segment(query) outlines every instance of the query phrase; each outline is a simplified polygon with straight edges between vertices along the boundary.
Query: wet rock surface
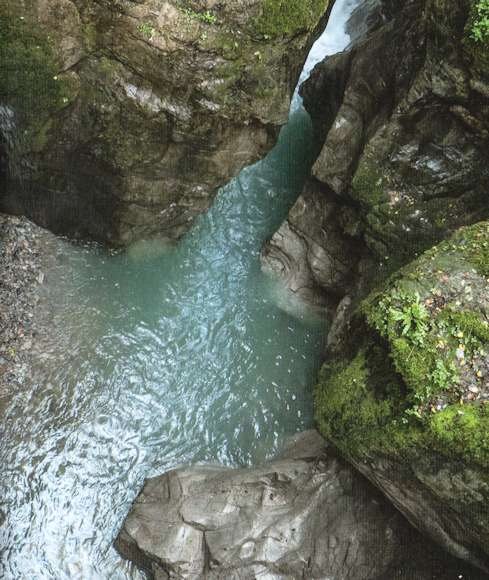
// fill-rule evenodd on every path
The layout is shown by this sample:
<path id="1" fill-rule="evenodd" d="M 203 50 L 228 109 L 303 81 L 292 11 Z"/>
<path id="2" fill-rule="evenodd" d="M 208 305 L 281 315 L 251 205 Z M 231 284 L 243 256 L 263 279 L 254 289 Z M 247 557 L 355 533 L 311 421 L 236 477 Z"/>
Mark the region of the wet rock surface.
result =
<path id="1" fill-rule="evenodd" d="M 324 440 L 313 430 L 299 436 L 280 458 L 261 467 L 250 469 L 226 469 L 215 466 L 199 466 L 175 470 L 147 481 L 125 522 L 116 542 L 118 550 L 154 578 L 203 578 L 250 579 L 258 577 L 277 578 L 318 578 L 388 580 L 403 578 L 415 580 L 469 578 L 481 577 L 445 555 L 417 535 L 402 518 L 362 477 L 325 447 Z"/>
<path id="2" fill-rule="evenodd" d="M 265 263 L 272 247 L 273 271 L 283 272 L 284 281 L 295 290 L 297 276 L 310 288 L 310 280 L 322 281 L 303 295 L 307 300 L 329 305 L 328 297 L 338 298 L 330 261 L 346 261 L 354 273 L 349 292 L 360 297 L 369 283 L 374 283 L 462 226 L 487 218 L 488 164 L 489 160 L 488 73 L 474 51 L 467 32 L 470 3 L 445 0 L 437 3 L 385 1 L 381 3 L 380 18 L 373 19 L 370 32 L 347 51 L 329 58 L 319 64 L 302 87 L 305 107 L 312 117 L 320 150 L 304 194 L 264 253 Z M 323 252 L 328 257 L 318 262 L 317 237 L 304 245 L 300 253 L 288 250 L 297 236 L 305 240 L 321 226 L 331 234 L 323 237 Z M 351 28 L 358 27 L 358 15 L 351 18 Z M 298 210 L 309 215 L 307 219 L 297 220 Z M 314 199 L 322 193 L 324 199 L 321 207 Z M 352 242 L 357 250 L 353 253 L 346 250 Z M 318 193 L 311 199 L 310 190 Z"/>
<path id="3" fill-rule="evenodd" d="M 14 40 L 3 49 L 22 82 L 8 84 L 6 103 L 15 114 L 15 121 L 23 137 L 8 150 L 13 186 L 1 205 L 10 213 L 25 213 L 54 231 L 120 245 L 154 234 L 173 241 L 187 231 L 196 215 L 208 208 L 217 190 L 245 166 L 263 157 L 275 142 L 279 128 L 286 122 L 291 96 L 320 18 L 327 11 L 328 0 L 313 2 L 314 9 L 301 10 L 296 4 L 282 6 L 277 14 L 262 0 L 221 2 L 135 1 L 40 0 L 10 7 L 4 21 L 13 38 L 32 48 L 33 54 L 19 50 Z M 33 70 L 32 75 L 17 72 Z M 17 182 L 21 173 L 23 188 Z"/>
<path id="4" fill-rule="evenodd" d="M 265 245 L 261 254 L 262 271 L 274 277 L 281 279 L 291 292 L 318 310 L 334 311 L 338 298 L 346 293 L 351 285 L 358 255 L 358 242 L 344 235 L 343 231 L 344 221 L 350 217 L 336 201 L 333 195 L 327 196 L 315 182 L 310 181 L 289 213 L 287 220 Z M 355 215 L 352 211 L 351 215 L 355 220 Z"/>
<path id="5" fill-rule="evenodd" d="M 331 314 L 333 321 L 328 338 L 328 358 L 316 394 L 316 413 L 322 433 L 402 511 L 413 524 L 456 555 L 488 570 L 487 457 L 487 276 L 489 259 L 485 250 L 487 233 L 484 224 L 470 233 L 458 228 L 488 219 L 489 119 L 487 45 L 476 48 L 469 36 L 471 2 L 444 0 L 437 2 L 389 0 L 381 3 L 381 19 L 361 42 L 319 64 L 302 88 L 304 103 L 313 120 L 320 151 L 305 190 L 286 221 L 263 250 L 264 269 L 278 274 L 292 291 Z M 421 265 L 415 262 L 395 278 L 403 280 L 393 295 L 389 276 L 456 231 L 460 231 L 447 247 L 442 245 Z M 369 299 L 371 319 L 359 305 L 374 287 L 382 289 Z M 343 276 L 338 278 L 339 270 L 331 264 L 344 264 Z"/>

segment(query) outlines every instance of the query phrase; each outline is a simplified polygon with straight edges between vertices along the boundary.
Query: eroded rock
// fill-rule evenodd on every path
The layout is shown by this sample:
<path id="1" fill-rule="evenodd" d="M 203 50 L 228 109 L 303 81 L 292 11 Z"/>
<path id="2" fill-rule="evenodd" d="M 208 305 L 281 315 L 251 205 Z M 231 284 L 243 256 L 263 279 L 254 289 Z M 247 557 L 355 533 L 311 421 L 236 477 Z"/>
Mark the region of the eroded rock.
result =
<path id="1" fill-rule="evenodd" d="M 474 46 L 468 32 L 471 3 L 457 0 L 444 0 L 439 2 L 384 0 L 381 9 L 382 22 L 374 21 L 370 33 L 347 51 L 329 58 L 317 66 L 302 88 L 305 106 L 312 117 L 320 151 L 312 170 L 312 181 L 305 186 L 305 201 L 310 188 L 323 194 L 324 204 L 311 207 L 309 218 L 298 223 L 293 209 L 289 218 L 272 242 L 275 255 L 282 251 L 284 264 L 300 264 L 300 278 L 320 280 L 313 301 L 325 302 L 336 293 L 330 267 L 333 251 L 337 260 L 342 260 L 350 238 L 357 250 L 347 258 L 354 273 L 349 293 L 361 297 L 365 289 L 449 235 L 457 228 L 488 217 L 487 192 L 489 188 L 489 130 L 488 70 L 483 55 L 486 48 Z M 312 265 L 305 246 L 300 257 L 288 255 L 288 230 L 303 239 L 323 225 L 332 233 L 323 237 L 326 258 Z M 323 208 L 332 202 L 337 205 L 332 219 Z M 295 278 L 285 275 L 286 283 Z M 269 248 L 265 246 L 265 261 Z M 323 277 L 316 275 L 321 268 Z"/>
<path id="2" fill-rule="evenodd" d="M 14 76 L 1 77 L 2 100 L 16 111 L 18 143 L 8 151 L 13 185 L 0 204 L 10 212 L 27 214 L 54 231 L 124 245 L 136 239 L 155 235 L 174 240 L 188 229 L 196 215 L 208 208 L 217 189 L 247 165 L 264 156 L 274 143 L 280 126 L 286 122 L 291 95 L 320 20 L 327 11 L 328 0 L 286 4 L 260 0 L 219 2 L 135 1 L 38 0 L 2 8 L 2 26 L 11 31 L 3 37 L 1 50 L 20 83 L 9 82 Z"/>
<path id="3" fill-rule="evenodd" d="M 316 416 L 322 433 L 403 512 L 412 523 L 451 553 L 489 571 L 489 346 L 489 223 L 484 222 L 461 230 L 451 238 L 432 249 L 394 276 L 383 289 L 370 295 L 355 312 L 341 349 L 332 353 L 322 371 L 322 376 L 316 392 Z"/>
<path id="4" fill-rule="evenodd" d="M 203 578 L 250 579 L 258 577 L 280 579 L 313 578 L 334 578 L 339 580 L 408 578 L 418 580 L 435 578 L 454 579 L 465 570 L 454 560 L 444 561 L 437 549 L 425 544 L 362 477 L 327 450 L 321 437 L 312 430 L 301 435 L 282 457 L 260 468 L 235 470 L 212 466 L 199 466 L 176 470 L 147 481 L 125 522 L 116 542 L 118 550 L 154 578 Z"/>

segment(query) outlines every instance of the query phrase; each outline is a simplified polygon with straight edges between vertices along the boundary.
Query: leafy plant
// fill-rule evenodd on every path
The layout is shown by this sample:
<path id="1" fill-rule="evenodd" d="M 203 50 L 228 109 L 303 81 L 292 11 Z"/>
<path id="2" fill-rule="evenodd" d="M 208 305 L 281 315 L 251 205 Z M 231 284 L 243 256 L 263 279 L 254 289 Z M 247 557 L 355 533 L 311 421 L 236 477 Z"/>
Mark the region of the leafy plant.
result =
<path id="1" fill-rule="evenodd" d="M 470 37 L 477 42 L 484 42 L 489 40 L 489 0 L 479 0 L 474 6 L 472 12 L 472 23 L 470 31 Z"/>
<path id="2" fill-rule="evenodd" d="M 408 300 L 404 297 L 402 310 L 391 307 L 389 311 L 389 316 L 392 320 L 401 324 L 401 335 L 411 340 L 415 344 L 421 346 L 426 336 L 428 329 L 429 314 L 425 306 L 420 301 L 419 294 L 415 293 L 411 298 L 410 296 Z"/>
<path id="3" fill-rule="evenodd" d="M 153 36 L 154 30 L 154 28 L 150 23 L 146 22 L 141 22 L 138 27 L 138 31 L 146 38 L 149 39 Z"/>
<path id="4" fill-rule="evenodd" d="M 206 24 L 217 24 L 217 16 L 208 10 L 203 12 L 198 12 L 193 10 L 189 8 L 184 8 L 183 11 L 187 16 L 195 20 L 197 20 Z"/>
<path id="5" fill-rule="evenodd" d="M 435 387 L 440 390 L 444 390 L 448 389 L 459 382 L 458 374 L 453 361 L 446 363 L 439 358 L 436 362 L 435 368 L 432 372 L 430 376 L 432 382 Z"/>

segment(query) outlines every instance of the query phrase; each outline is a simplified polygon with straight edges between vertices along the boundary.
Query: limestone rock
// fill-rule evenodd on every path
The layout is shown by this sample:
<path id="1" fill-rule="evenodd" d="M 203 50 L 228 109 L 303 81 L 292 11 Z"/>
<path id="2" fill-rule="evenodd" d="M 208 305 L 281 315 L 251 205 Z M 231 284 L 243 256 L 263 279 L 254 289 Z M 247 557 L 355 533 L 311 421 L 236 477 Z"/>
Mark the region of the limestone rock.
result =
<path id="1" fill-rule="evenodd" d="M 488 218 L 487 192 L 489 188 L 489 72 L 481 56 L 487 47 L 476 50 L 468 32 L 471 2 L 460 0 L 420 1 L 382 0 L 381 19 L 375 20 L 369 33 L 345 52 L 326 59 L 317 66 L 302 88 L 305 106 L 312 118 L 320 151 L 312 170 L 312 181 L 305 186 L 324 195 L 324 206 L 333 200 L 337 208 L 326 226 L 331 233 L 323 238 L 326 257 L 315 264 L 314 274 L 306 250 L 288 260 L 301 265 L 300 278 L 322 280 L 323 286 L 317 286 L 315 302 L 333 300 L 332 312 L 338 301 L 331 272 L 331 252 L 338 251 L 337 260 L 342 258 L 349 236 L 358 250 L 349 259 L 353 274 L 349 294 L 360 297 L 364 290 L 455 231 L 458 227 Z M 303 238 L 327 221 L 323 207 L 318 204 L 307 219 L 291 228 L 295 209 L 273 242 L 275 255 L 287 256 L 288 230 L 293 229 L 294 235 Z M 343 225 L 343 213 L 357 215 Z M 358 15 L 352 18 L 352 28 L 358 25 Z M 337 243 L 331 244 L 331 236 L 336 236 Z"/>
<path id="2" fill-rule="evenodd" d="M 351 284 L 359 252 L 356 248 L 355 240 L 345 235 L 341 227 L 342 221 L 348 217 L 342 206 L 336 202 L 333 195 L 329 196 L 325 195 L 315 182 L 311 181 L 305 189 L 289 213 L 287 220 L 265 245 L 261 254 L 262 270 L 274 277 L 280 279 L 293 294 L 319 310 L 333 309 L 336 302 L 336 297 L 344 295 Z"/>
<path id="3" fill-rule="evenodd" d="M 323 369 L 316 395 L 316 416 L 321 432 L 404 513 L 413 524 L 454 555 L 489 571 L 489 338 L 489 222 L 483 222 L 463 229 L 451 238 L 432 249 L 390 279 L 383 289 L 373 293 L 357 308 L 350 322 L 350 331 L 341 348 L 332 353 Z"/>
<path id="4" fill-rule="evenodd" d="M 2 103 L 15 110 L 17 144 L 5 147 L 5 136 L 0 136 L 1 157 L 9 160 L 11 185 L 2 197 L 1 206 L 9 212 L 26 214 L 55 231 L 100 240 L 115 245 L 125 245 L 137 239 L 153 235 L 174 240 L 186 232 L 195 217 L 209 206 L 217 190 L 247 165 L 264 156 L 274 143 L 280 127 L 286 122 L 291 95 L 319 22 L 327 10 L 328 0 L 315 0 L 306 11 L 296 3 L 280 4 L 278 11 L 266 0 L 232 0 L 225 2 L 134 0 L 37 0 L 27 3 L 0 3 L 3 27 L 10 31 L 3 39 L 0 51 L 13 73 L 0 78 Z M 22 82 L 11 82 L 16 75 Z"/>
<path id="5" fill-rule="evenodd" d="M 444 561 L 437 549 L 425 544 L 361 476 L 328 451 L 318 434 L 313 431 L 302 434 L 281 458 L 261 467 L 252 469 L 226 469 L 214 466 L 199 466 L 176 470 L 147 481 L 131 510 L 116 541 L 118 550 L 154 578 L 252 579 L 258 577 L 279 579 L 322 578 L 375 580 L 454 578 L 464 568 L 449 558 Z"/>

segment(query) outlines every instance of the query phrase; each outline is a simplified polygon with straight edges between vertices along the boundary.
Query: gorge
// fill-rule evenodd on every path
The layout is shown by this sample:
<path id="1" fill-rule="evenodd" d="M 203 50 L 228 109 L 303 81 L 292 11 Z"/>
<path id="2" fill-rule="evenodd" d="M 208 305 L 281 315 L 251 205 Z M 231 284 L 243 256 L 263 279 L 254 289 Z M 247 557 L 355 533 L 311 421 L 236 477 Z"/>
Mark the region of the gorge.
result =
<path id="1" fill-rule="evenodd" d="M 2 331 L 0 367 L 0 576 L 8 578 L 321 578 L 360 580 L 486 579 L 488 571 L 487 355 L 489 307 L 487 237 L 487 217 L 489 91 L 483 49 L 473 54 L 461 40 L 474 16 L 468 0 L 342 0 L 285 5 L 280 2 L 98 2 L 48 0 L 8 6 L 2 13 L 3 57 L 25 58 L 13 40 L 17 34 L 49 54 L 42 38 L 47 31 L 61 35 L 45 76 L 34 74 L 34 83 L 53 102 L 34 105 L 23 84 L 0 77 L 12 99 L 1 100 L 2 211 L 27 216 L 65 238 L 3 213 Z M 36 52 L 29 66 L 47 63 Z M 295 85 L 299 77 L 306 111 Z"/>

